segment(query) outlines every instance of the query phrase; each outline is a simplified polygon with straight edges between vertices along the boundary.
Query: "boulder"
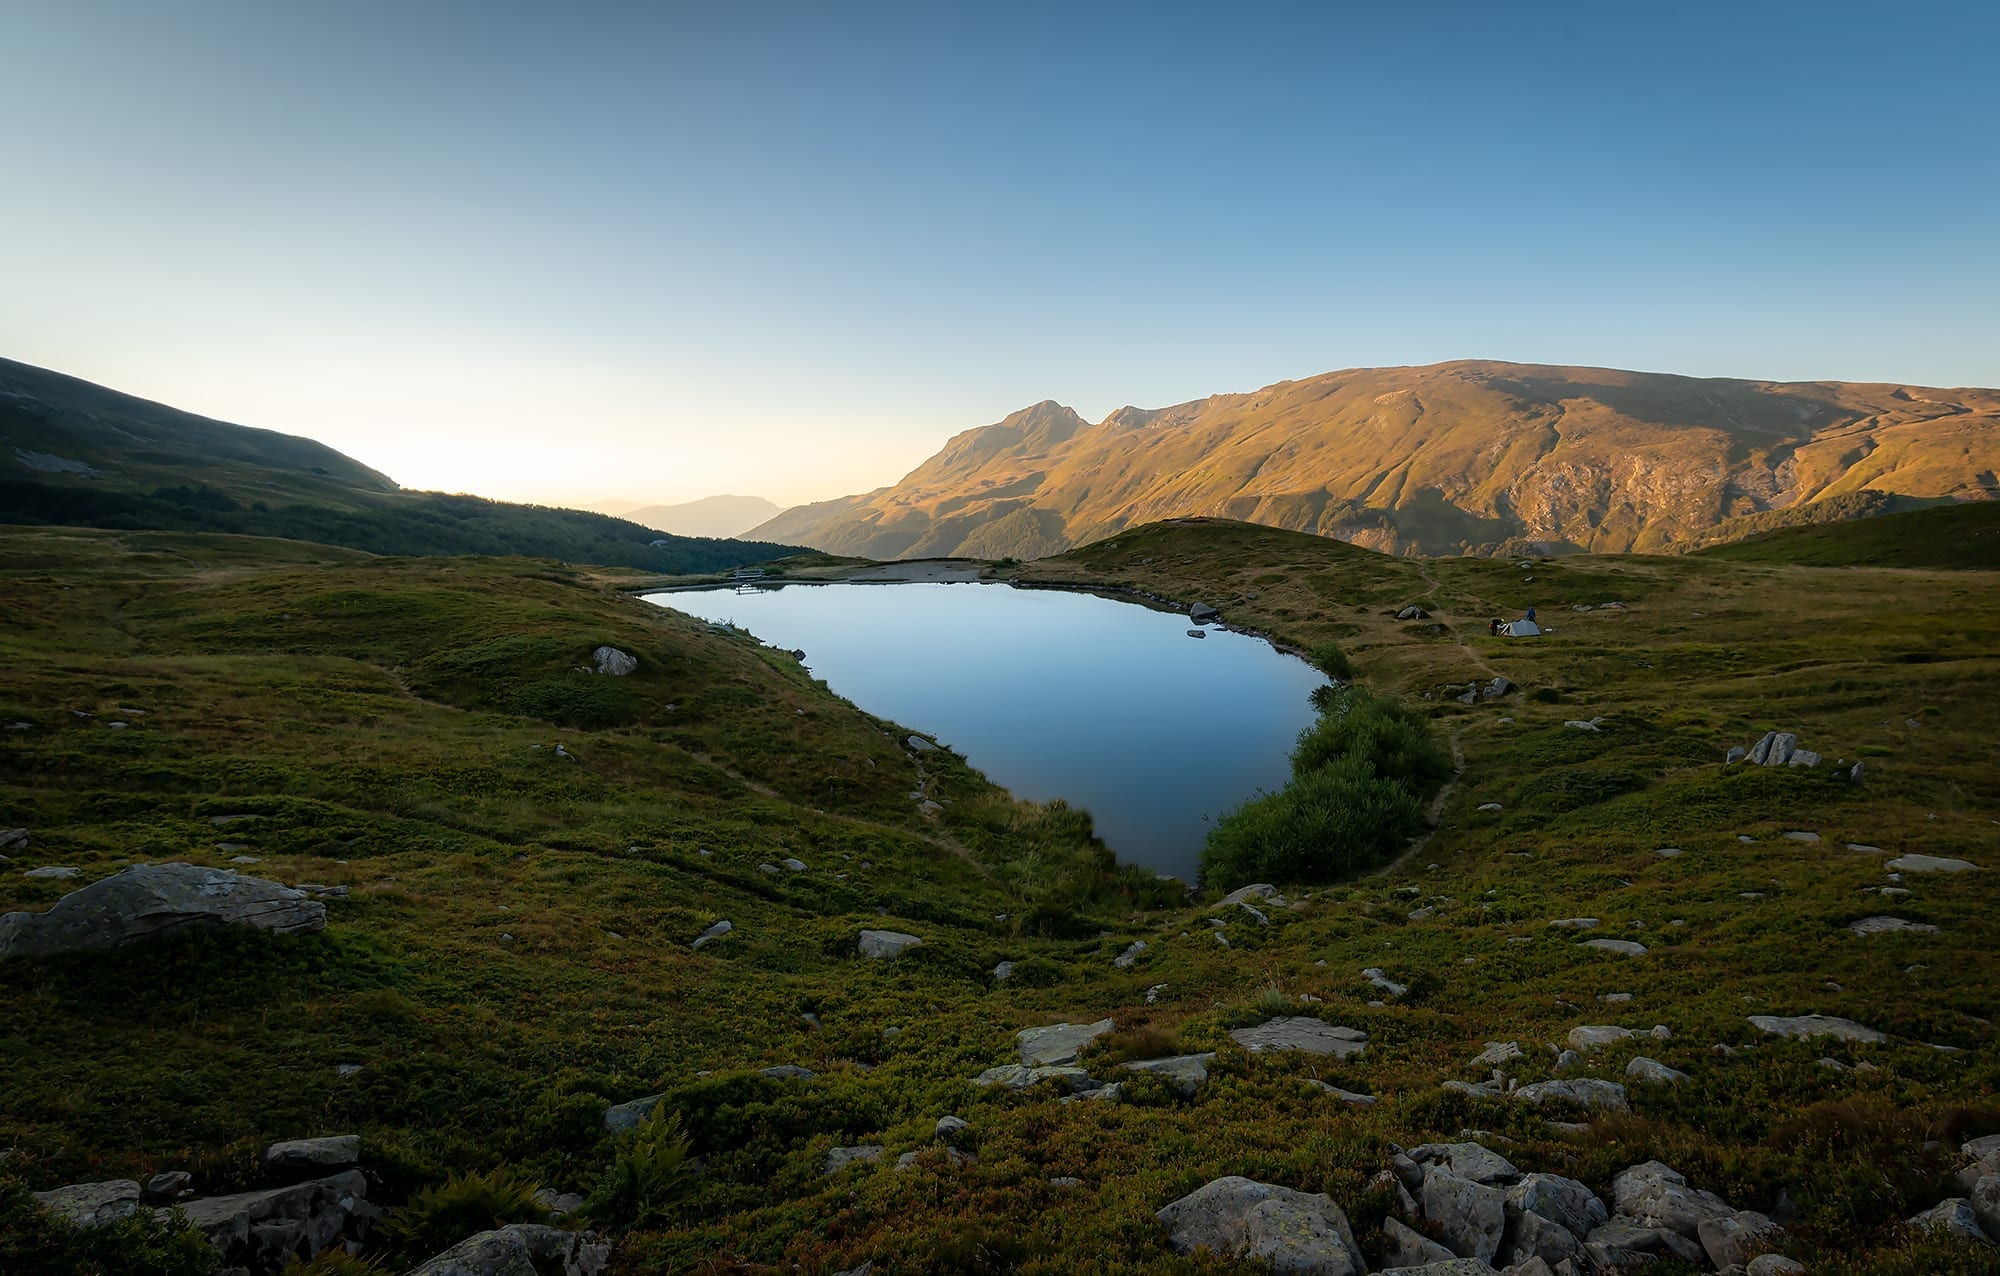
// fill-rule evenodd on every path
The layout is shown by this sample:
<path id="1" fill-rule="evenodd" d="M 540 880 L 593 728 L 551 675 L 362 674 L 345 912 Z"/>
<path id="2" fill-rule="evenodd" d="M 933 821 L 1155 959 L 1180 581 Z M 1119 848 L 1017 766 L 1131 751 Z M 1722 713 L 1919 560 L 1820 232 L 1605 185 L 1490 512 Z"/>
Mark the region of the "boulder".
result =
<path id="1" fill-rule="evenodd" d="M 1057 1065 L 1032 1067 L 1018 1064 L 1009 1064 L 987 1069 L 973 1079 L 973 1084 L 984 1086 L 1001 1086 L 1009 1090 L 1024 1091 L 1043 1081 L 1056 1081 L 1074 1093 L 1097 1089 L 1101 1084 L 1090 1077 L 1087 1071 L 1081 1067 Z"/>
<path id="2" fill-rule="evenodd" d="M 823 1162 L 823 1175 L 832 1176 L 853 1164 L 873 1163 L 879 1160 L 884 1150 L 881 1145 L 857 1145 L 845 1147 L 836 1147 L 829 1150 Z"/>
<path id="3" fill-rule="evenodd" d="M 1804 1264 L 1781 1254 L 1764 1254 L 1750 1261 L 1744 1270 L 1746 1276 L 1807 1276 L 1808 1270 Z"/>
<path id="4" fill-rule="evenodd" d="M 1753 1211 L 1741 1211 L 1725 1217 L 1702 1220 L 1697 1227 L 1698 1238 L 1711 1263 L 1719 1270 L 1746 1263 L 1752 1257 L 1772 1249 L 1781 1237 L 1783 1229 L 1769 1217 Z"/>
<path id="5" fill-rule="evenodd" d="M 1429 618 L 1427 611 L 1421 607 L 1413 604 L 1405 606 L 1396 613 L 1395 619 L 1402 621 L 1422 620 Z"/>
<path id="6" fill-rule="evenodd" d="M 1515 690 L 1515 684 L 1503 676 L 1497 676 L 1479 690 L 1482 699 L 1489 700 L 1501 698 Z"/>
<path id="7" fill-rule="evenodd" d="M 80 1227 L 93 1227 L 115 1222 L 136 1215 L 140 1207 L 141 1189 L 137 1181 L 130 1180 L 112 1180 L 69 1185 L 31 1195 L 39 1207 Z"/>
<path id="8" fill-rule="evenodd" d="M 939 1118 L 934 1127 L 934 1137 L 948 1140 L 970 1128 L 967 1121 L 954 1115 L 947 1115 Z"/>
<path id="9" fill-rule="evenodd" d="M 1624 1073 L 1630 1079 L 1659 1084 L 1676 1084 L 1689 1079 L 1688 1075 L 1649 1058 L 1638 1056 L 1629 1061 Z"/>
<path id="10" fill-rule="evenodd" d="M 1273 885 L 1266 883 L 1255 883 L 1238 888 L 1231 892 L 1218 901 L 1217 907 L 1241 905 L 1253 901 L 1268 901 L 1275 906 L 1283 906 L 1284 900 Z"/>
<path id="11" fill-rule="evenodd" d="M 1936 933 L 1939 928 L 1935 925 L 1912 922 L 1903 918 L 1885 915 L 1876 915 L 1856 920 L 1847 926 L 1852 933 L 1862 936 L 1895 932 L 1924 933 Z"/>
<path id="12" fill-rule="evenodd" d="M 1389 978 L 1381 968 L 1370 967 L 1362 970 L 1361 974 L 1369 980 L 1370 984 L 1390 997 L 1400 997 L 1406 994 L 1408 990 L 1407 986 Z"/>
<path id="13" fill-rule="evenodd" d="M 408 1272 L 408 1276 L 600 1276 L 609 1266 L 612 1245 L 590 1232 L 573 1232 L 536 1224 L 513 1224 L 496 1230 L 478 1233 Z"/>
<path id="14" fill-rule="evenodd" d="M 1344 1213 L 1328 1196 L 1304 1193 L 1234 1175 L 1213 1181 L 1160 1209 L 1156 1216 L 1177 1253 L 1192 1254 L 1204 1247 L 1219 1257 L 1259 1258 L 1279 1272 L 1348 1276 L 1366 1271 L 1362 1252 Z"/>
<path id="15" fill-rule="evenodd" d="M 664 1098 L 664 1094 L 655 1094 L 608 1107 L 603 1114 L 603 1123 L 607 1131 L 615 1136 L 629 1132 L 645 1122 Z"/>
<path id="16" fill-rule="evenodd" d="M 1991 1243 L 1991 1239 L 1982 1228 L 1969 1200 L 1965 1198 L 1951 1198 L 1909 1219 L 1910 1227 L 1936 1237 Z"/>
<path id="17" fill-rule="evenodd" d="M 786 1064 L 770 1066 L 759 1070 L 758 1075 L 767 1078 L 785 1080 L 813 1080 L 816 1074 L 811 1070 L 798 1065 Z"/>
<path id="18" fill-rule="evenodd" d="M 1582 946 L 1632 957 L 1644 955 L 1649 951 L 1645 946 L 1634 941 L 1604 938 L 1582 940 Z"/>
<path id="19" fill-rule="evenodd" d="M 1418 1197 L 1424 1217 L 1437 1226 L 1446 1245 L 1458 1256 L 1489 1262 L 1497 1256 L 1505 1228 L 1505 1194 L 1499 1188 L 1476 1182 L 1436 1165 L 1425 1166 Z"/>
<path id="20" fill-rule="evenodd" d="M 639 665 L 636 657 L 619 649 L 609 646 L 599 646 L 593 653 L 594 673 L 611 676 L 626 676 L 635 671 Z"/>
<path id="21" fill-rule="evenodd" d="M 575 1213 L 586 1203 L 586 1197 L 577 1193 L 562 1193 L 550 1188 L 539 1188 L 534 1195 L 536 1200 L 551 1212 L 552 1217 L 560 1217 Z"/>
<path id="22" fill-rule="evenodd" d="M 1817 767 L 1824 760 L 1822 755 L 1814 751 L 1801 748 L 1795 749 L 1788 760 L 1787 765 L 1791 767 Z"/>
<path id="23" fill-rule="evenodd" d="M 1473 1066 L 1497 1067 L 1526 1056 L 1515 1040 L 1505 1042 L 1487 1042 L 1484 1049 L 1470 1061 Z"/>
<path id="24" fill-rule="evenodd" d="M 698 949 L 710 942 L 732 933 L 734 928 L 731 922 L 727 920 L 720 920 L 708 927 L 692 941 L 691 948 Z"/>
<path id="25" fill-rule="evenodd" d="M 287 1141 L 271 1145 L 266 1152 L 267 1166 L 281 1174 L 291 1175 L 304 1174 L 317 1177 L 329 1171 L 351 1168 L 360 1162 L 360 1136 L 351 1134 Z"/>
<path id="26" fill-rule="evenodd" d="M 1819 1036 L 1831 1036 L 1841 1040 L 1860 1043 L 1879 1043 L 1887 1040 L 1886 1035 L 1847 1019 L 1814 1014 L 1790 1017 L 1764 1015 L 1748 1016 L 1748 1022 L 1766 1033 L 1789 1038 L 1809 1038 Z"/>
<path id="27" fill-rule="evenodd" d="M 1198 624 L 1212 623 L 1220 620 L 1220 615 L 1216 608 L 1209 605 L 1197 602 L 1190 606 L 1188 614 L 1190 619 Z"/>
<path id="28" fill-rule="evenodd" d="M 1004 982 L 1013 976 L 1016 963 L 1012 961 L 1000 961 L 992 970 L 992 975 L 997 982 Z"/>
<path id="29" fill-rule="evenodd" d="M 1511 1269 L 1523 1263 L 1538 1260 L 1551 1266 L 1580 1259 L 1582 1245 L 1577 1236 L 1560 1224 L 1538 1213 L 1509 1209 L 1507 1229 L 1502 1244 L 1502 1259 Z"/>
<path id="30" fill-rule="evenodd" d="M 1701 1223 L 1733 1217 L 1738 1212 L 1715 1194 L 1689 1187 L 1679 1173 L 1654 1160 L 1623 1170 L 1613 1179 L 1613 1202 L 1616 1213 L 1647 1227 L 1667 1229 L 1690 1241 L 1698 1241 Z M 1694 1261 L 1700 1261 L 1701 1255 L 1698 1251 Z"/>
<path id="31" fill-rule="evenodd" d="M 1410 1228 L 1391 1216 L 1384 1219 L 1383 1228 L 1382 1262 L 1389 1267 L 1419 1267 L 1430 1263 L 1451 1261 L 1455 1256 L 1449 1249 Z"/>
<path id="32" fill-rule="evenodd" d="M 1128 969 L 1147 949 L 1147 945 L 1143 940 L 1135 941 L 1124 950 L 1113 962 L 1114 967 L 1120 969 Z"/>
<path id="33" fill-rule="evenodd" d="M 1214 1059 L 1214 1052 L 1127 1062 L 1121 1065 L 1123 1069 L 1160 1077 L 1176 1088 L 1183 1097 L 1192 1097 L 1208 1079 L 1208 1063 Z"/>
<path id="34" fill-rule="evenodd" d="M 1580 1237 L 1609 1221 L 1610 1214 L 1603 1202 L 1581 1181 L 1552 1174 L 1537 1173 L 1528 1175 L 1507 1191 L 1507 1206 L 1510 1214 L 1533 1213 Z"/>
<path id="35" fill-rule="evenodd" d="M 0 958 L 100 950 L 205 926 L 242 925 L 289 935 L 323 930 L 327 906 L 281 884 L 220 869 L 172 863 L 134 866 L 69 893 L 44 913 L 13 912 L 0 917 Z"/>
<path id="36" fill-rule="evenodd" d="M 148 1203 L 164 1203 L 176 1200 L 192 1186 L 192 1175 L 184 1171 L 165 1171 L 151 1176 L 142 1186 L 142 1196 Z"/>
<path id="37" fill-rule="evenodd" d="M 1635 1031 L 1621 1026 L 1603 1025 L 1580 1025 L 1570 1030 L 1567 1036 L 1569 1046 L 1579 1051 L 1628 1039 L 1640 1035 Z"/>
<path id="38" fill-rule="evenodd" d="M 1752 748 L 1749 756 L 1751 763 L 1774 767 L 1786 765 L 1797 747 L 1798 739 L 1794 733 L 1768 732 Z"/>
<path id="39" fill-rule="evenodd" d="M 1968 1194 L 1969 1204 L 1981 1228 L 1991 1237 L 2000 1237 L 2000 1174 L 1986 1173 L 1976 1178 Z"/>
<path id="40" fill-rule="evenodd" d="M 906 738 L 906 746 L 916 752 L 924 752 L 936 750 L 938 746 L 922 737 L 912 734 Z"/>
<path id="41" fill-rule="evenodd" d="M 1062 1023 L 1045 1027 L 1025 1029 L 1016 1033 L 1018 1053 L 1022 1064 L 1029 1067 L 1075 1064 L 1083 1048 L 1093 1041 L 1112 1032 L 1114 1028 L 1113 1020 L 1108 1017 L 1088 1024 Z"/>
<path id="42" fill-rule="evenodd" d="M 1622 1112 L 1630 1111 L 1625 1087 L 1617 1083 L 1591 1078 L 1550 1080 L 1522 1086 L 1511 1092 L 1511 1098 L 1537 1106 L 1548 1104 L 1567 1105 L 1583 1109 Z"/>
<path id="43" fill-rule="evenodd" d="M 1951 873 L 1976 871 L 1978 866 L 1964 860 L 1920 854 L 1906 854 L 1887 862 L 1885 866 L 1890 872 Z"/>
<path id="44" fill-rule="evenodd" d="M 905 933 L 880 930 L 862 930 L 859 935 L 858 952 L 862 957 L 872 959 L 893 959 L 924 942 L 920 938 Z"/>
<path id="45" fill-rule="evenodd" d="M 19 850 L 26 849 L 30 842 L 30 831 L 25 828 L 10 829 L 0 830 L 0 849 L 9 850 Z"/>
<path id="46" fill-rule="evenodd" d="M 1457 1175 L 1485 1185 L 1517 1183 L 1522 1177 L 1521 1173 L 1505 1158 L 1475 1142 L 1459 1142 L 1446 1144 L 1426 1144 L 1410 1149 L 1407 1156 L 1420 1165 L 1439 1165 Z"/>
<path id="47" fill-rule="evenodd" d="M 269 1269 L 280 1268 L 292 1256 L 310 1259 L 342 1237 L 360 1240 L 386 1213 L 365 1200 L 366 1179 L 358 1169 L 281 1188 L 184 1201 L 176 1205 L 229 1264 L 249 1260 Z"/>
<path id="48" fill-rule="evenodd" d="M 1744 759 L 1747 755 L 1747 750 L 1740 746 L 1733 746 L 1728 750 L 1725 760 L 1726 765 L 1735 763 Z"/>
<path id="49" fill-rule="evenodd" d="M 1324 1093 L 1329 1094 L 1341 1101 L 1355 1106 L 1366 1107 L 1375 1105 L 1379 1101 L 1377 1096 L 1349 1091 L 1314 1078 L 1306 1078 L 1306 1083 Z"/>
<path id="50" fill-rule="evenodd" d="M 1231 1038 L 1251 1053 L 1259 1053 L 1295 1050 L 1338 1057 L 1344 1059 L 1362 1053 L 1368 1034 L 1355 1029 L 1329 1024 L 1317 1018 L 1297 1016 L 1273 1018 L 1260 1026 L 1231 1030 Z"/>

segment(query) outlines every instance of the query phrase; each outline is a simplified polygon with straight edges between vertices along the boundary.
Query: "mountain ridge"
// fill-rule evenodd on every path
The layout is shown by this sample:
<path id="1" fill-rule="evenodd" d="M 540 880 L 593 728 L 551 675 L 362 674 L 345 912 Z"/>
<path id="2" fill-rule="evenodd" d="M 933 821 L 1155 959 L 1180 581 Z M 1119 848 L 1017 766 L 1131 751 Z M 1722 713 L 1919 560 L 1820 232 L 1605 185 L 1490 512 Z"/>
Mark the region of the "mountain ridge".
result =
<path id="1" fill-rule="evenodd" d="M 2000 419 L 2000 390 L 1879 383 L 1754 381 L 1582 367 L 1461 360 L 1433 365 L 1347 369 L 1159 408 L 1120 407 L 1095 424 L 1050 399 L 955 436 L 895 485 L 786 511 L 745 535 L 781 535 L 824 550 L 880 558 L 952 555 L 1038 557 L 1089 543 L 1139 523 L 1184 516 L 1226 517 L 1331 536 L 1391 552 L 1462 553 L 1672 551 L 1702 544 L 1703 534 L 1730 520 L 1804 508 L 1828 498 L 1878 492 L 1892 509 L 1935 500 L 1992 499 L 2000 490 L 1993 427 Z"/>

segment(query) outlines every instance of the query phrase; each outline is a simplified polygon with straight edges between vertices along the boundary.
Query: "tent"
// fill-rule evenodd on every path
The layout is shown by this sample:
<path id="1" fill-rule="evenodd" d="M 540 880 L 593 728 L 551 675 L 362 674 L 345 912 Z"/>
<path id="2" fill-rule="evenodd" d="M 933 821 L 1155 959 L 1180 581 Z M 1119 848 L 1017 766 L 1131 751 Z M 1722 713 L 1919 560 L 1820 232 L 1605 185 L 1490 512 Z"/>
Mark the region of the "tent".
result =
<path id="1" fill-rule="evenodd" d="M 1542 634 L 1542 629 L 1534 620 L 1526 619 L 1521 619 L 1503 624 L 1500 630 L 1502 636 L 1515 637 L 1538 636 Z"/>

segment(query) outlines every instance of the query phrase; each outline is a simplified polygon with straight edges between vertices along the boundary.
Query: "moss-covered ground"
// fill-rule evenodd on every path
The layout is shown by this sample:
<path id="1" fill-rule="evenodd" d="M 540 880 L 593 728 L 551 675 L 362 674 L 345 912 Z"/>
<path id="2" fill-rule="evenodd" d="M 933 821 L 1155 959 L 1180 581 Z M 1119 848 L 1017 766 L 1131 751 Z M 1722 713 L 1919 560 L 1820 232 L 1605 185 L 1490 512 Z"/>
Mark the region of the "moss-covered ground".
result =
<path id="1" fill-rule="evenodd" d="M 1266 926 L 1232 913 L 1217 944 L 1205 903 L 1111 870 L 1078 813 L 1015 803 L 956 757 L 908 749 L 903 731 L 835 698 L 783 654 L 621 594 L 619 577 L 524 560 L 381 559 L 302 544 L 200 535 L 0 530 L 0 726 L 0 827 L 31 830 L 0 876 L 0 908 L 45 908 L 74 884 L 21 875 L 54 863 L 97 877 L 135 859 L 230 863 L 282 881 L 348 886 L 319 936 L 211 935 L 163 947 L 0 966 L 0 1145 L 31 1187 L 187 1167 L 205 1192 L 254 1184 L 259 1141 L 354 1130 L 389 1201 L 453 1172 L 510 1163 L 561 1190 L 585 1190 L 612 1157 L 603 1106 L 661 1090 L 692 1132 L 703 1173 L 663 1222 L 621 1237 L 619 1271 L 937 1271 L 1227 1271 L 1169 1251 L 1152 1211 L 1215 1176 L 1234 1173 L 1334 1195 L 1367 1234 L 1390 1201 L 1367 1186 L 1397 1144 L 1481 1131 L 1521 1167 L 1575 1174 L 1602 1190 L 1623 1165 L 1656 1156 L 1746 1209 L 1797 1203 L 1788 1251 L 1818 1272 L 1994 1271 L 1991 1258 L 1913 1238 L 1899 1220 L 1946 1195 L 1959 1139 L 2000 1129 L 1994 1011 L 2000 857 L 2000 574 L 1632 557 L 1411 561 L 1243 524 L 1194 521 L 1143 528 L 1015 574 L 1215 604 L 1229 620 L 1305 648 L 1337 641 L 1369 688 L 1422 708 L 1461 764 L 1425 841 L 1387 871 L 1339 886 L 1290 887 Z M 1212 1078 L 1191 1101 L 1136 1084 L 1122 1104 L 978 1091 L 968 1078 L 1011 1057 L 1018 1028 L 1111 1015 L 1129 1051 L 1218 1049 Z M 1529 1109 L 1441 1091 L 1489 1040 L 1519 1040 L 1522 1081 L 1551 1075 L 1550 1042 L 1589 1022 L 1673 1033 L 1592 1052 L 1587 1074 L 1615 1078 L 1641 1052 L 1690 1074 L 1679 1088 L 1633 1087 L 1635 1113 L 1564 1131 Z M 1244 1055 L 1225 1034 L 1285 1007 L 1368 1031 L 1357 1060 Z M 1776 727 L 1868 774 L 1723 767 L 1723 751 Z M 1748 1014 L 1845 1015 L 1892 1035 L 1875 1047 L 1765 1039 Z M 1584 948 L 1548 921 L 1582 915 L 1650 950 L 1636 959 Z M 1981 872 L 1906 876 L 1891 898 L 1884 859 L 1908 851 L 1973 860 Z M 914 932 L 925 945 L 887 963 L 856 956 L 860 928 Z M 1535 607 L 1551 632 L 1535 641 L 1488 638 L 1486 620 Z M 1854 936 L 1846 923 L 1879 912 L 1937 925 L 1937 933 Z M 971 1121 L 963 1167 L 937 1152 L 931 1128 L 947 1112 Z M 626 680 L 578 672 L 603 642 L 640 657 Z M 831 1146 L 884 1144 L 882 1163 L 821 1175 Z M 1500 674 L 1520 690 L 1466 707 L 1456 690 Z M 1361 1110 L 1305 1084 L 1309 1076 L 1382 1097 Z M 1384 1004 L 1360 969 L 1379 966 L 1411 991 Z M 695 952 L 690 940 L 723 917 L 735 931 Z M 781 1062 L 812 1068 L 811 1081 L 756 1076 Z M 1111 960 L 1137 938 L 1150 947 L 1129 970 Z"/>

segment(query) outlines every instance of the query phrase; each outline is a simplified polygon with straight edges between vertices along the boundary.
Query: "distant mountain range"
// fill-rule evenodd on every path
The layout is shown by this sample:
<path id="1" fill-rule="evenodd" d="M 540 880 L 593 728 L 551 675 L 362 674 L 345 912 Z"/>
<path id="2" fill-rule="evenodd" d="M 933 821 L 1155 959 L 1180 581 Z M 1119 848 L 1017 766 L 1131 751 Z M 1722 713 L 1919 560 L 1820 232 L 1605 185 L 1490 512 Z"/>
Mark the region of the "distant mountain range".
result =
<path id="1" fill-rule="evenodd" d="M 644 505 L 618 511 L 620 518 L 671 534 L 705 537 L 733 537 L 749 531 L 779 514 L 782 507 L 764 498 L 755 496 L 715 495 L 683 503 Z"/>
<path id="2" fill-rule="evenodd" d="M 634 521 L 583 511 L 499 502 L 472 496 L 403 490 L 384 475 L 316 441 L 209 419 L 33 366 L 0 359 L 0 522 L 153 530 L 231 532 L 317 542 L 391 555 L 523 555 L 673 573 L 714 571 L 800 552 L 797 547 L 761 541 L 667 535 Z"/>
<path id="3" fill-rule="evenodd" d="M 1095 425 L 1051 400 L 960 435 L 893 487 L 789 509 L 746 534 L 866 557 L 1044 557 L 1159 518 L 1206 514 L 1323 534 L 1388 552 L 1461 553 L 1677 551 L 1783 525 L 2000 496 L 2000 391 L 1873 384 L 1706 379 L 1603 369 L 1466 361 L 1427 366 L 1347 370 L 1160 409 L 1120 408 Z"/>

